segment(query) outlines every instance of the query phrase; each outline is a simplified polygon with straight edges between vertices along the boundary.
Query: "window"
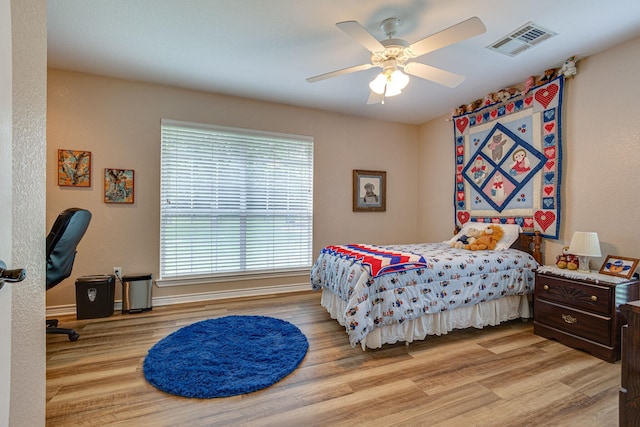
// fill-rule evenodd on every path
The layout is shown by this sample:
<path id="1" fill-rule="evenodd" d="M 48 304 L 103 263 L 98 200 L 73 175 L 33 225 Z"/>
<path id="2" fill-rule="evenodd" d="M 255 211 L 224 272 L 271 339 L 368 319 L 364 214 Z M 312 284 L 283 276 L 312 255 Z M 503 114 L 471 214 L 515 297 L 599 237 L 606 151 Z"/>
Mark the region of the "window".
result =
<path id="1" fill-rule="evenodd" d="M 305 136 L 287 135 L 164 120 L 161 125 L 161 183 L 160 280 L 168 280 L 210 277 L 284 272 L 309 269 L 311 265 L 312 229 L 313 139 Z"/>

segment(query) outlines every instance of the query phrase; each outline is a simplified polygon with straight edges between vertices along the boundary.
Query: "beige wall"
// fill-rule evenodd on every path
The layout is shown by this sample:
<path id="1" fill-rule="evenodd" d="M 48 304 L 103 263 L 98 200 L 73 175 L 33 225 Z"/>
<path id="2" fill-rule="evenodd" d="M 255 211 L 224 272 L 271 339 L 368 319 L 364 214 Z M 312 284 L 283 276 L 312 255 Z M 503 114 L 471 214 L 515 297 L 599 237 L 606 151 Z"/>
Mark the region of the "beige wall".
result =
<path id="1" fill-rule="evenodd" d="M 159 218 L 158 200 L 160 119 L 165 118 L 314 136 L 315 141 L 314 218 L 314 256 L 325 244 L 364 241 L 384 244 L 389 243 L 443 240 L 451 235 L 453 224 L 453 152 L 451 148 L 452 124 L 443 117 L 418 127 L 377 121 L 282 105 L 49 69 L 47 181 L 47 224 L 51 224 L 59 211 L 70 206 L 86 207 L 93 212 L 94 218 L 80 249 L 73 277 L 47 293 L 47 306 L 74 304 L 74 278 L 81 275 L 111 272 L 111 266 L 122 266 L 125 273 L 150 272 L 158 276 Z M 579 75 L 567 81 L 565 98 L 562 221 L 560 239 L 546 241 L 546 260 L 551 263 L 576 230 L 599 232 L 603 253 L 640 258 L 640 230 L 633 226 L 634 214 L 640 207 L 631 170 L 640 165 L 640 124 L 633 106 L 640 95 L 639 73 L 640 61 L 635 54 L 640 48 L 639 38 L 578 62 Z M 351 169 L 387 170 L 388 176 L 387 213 L 352 213 L 351 208 Z M 90 150 L 93 154 L 93 184 L 89 189 L 58 187 L 56 183 L 56 154 L 58 148 Z M 134 205 L 107 205 L 102 202 L 102 172 L 105 167 L 135 169 L 136 201 Z M 185 287 L 154 289 L 154 296 L 165 297 L 265 286 L 306 283 L 306 275 L 278 280 L 220 283 Z M 604 258 L 593 260 L 592 268 L 599 267 Z"/>
<path id="2" fill-rule="evenodd" d="M 562 226 L 559 240 L 547 240 L 545 256 L 547 263 L 553 263 L 563 246 L 569 245 L 573 231 L 596 231 L 599 235 L 603 258 L 592 259 L 591 268 L 599 268 L 607 254 L 640 258 L 640 229 L 637 225 L 640 202 L 638 196 L 636 171 L 640 166 L 640 120 L 635 106 L 640 96 L 640 37 L 578 62 L 578 75 L 567 81 L 563 127 L 564 146 L 562 196 Z M 453 205 L 453 175 L 452 124 L 442 118 L 422 125 L 419 130 L 419 182 L 419 236 L 421 240 L 436 241 L 447 237 L 454 222 Z"/>
<path id="3" fill-rule="evenodd" d="M 82 275 L 110 273 L 113 266 L 122 266 L 124 274 L 148 272 L 158 278 L 159 240 L 160 119 L 164 118 L 314 136 L 314 258 L 322 247 L 332 243 L 362 242 L 392 243 L 416 241 L 417 221 L 417 126 L 388 123 L 313 110 L 142 83 L 119 80 L 57 70 L 48 70 L 47 224 L 49 228 L 59 212 L 73 206 L 88 208 L 94 215 L 88 231 L 81 243 L 72 277 L 47 293 L 47 307 L 75 304 L 74 279 Z M 387 172 L 388 201 L 386 213 L 352 213 L 352 173 L 353 169 L 382 170 Z M 93 156 L 91 188 L 58 187 L 56 159 L 58 149 L 89 150 Z M 103 171 L 104 167 L 135 169 L 135 203 L 131 205 L 106 205 L 103 201 Z M 249 287 L 308 283 L 308 274 L 279 280 L 236 282 L 154 289 L 154 297 L 210 292 Z M 117 287 L 116 300 L 121 296 Z"/>

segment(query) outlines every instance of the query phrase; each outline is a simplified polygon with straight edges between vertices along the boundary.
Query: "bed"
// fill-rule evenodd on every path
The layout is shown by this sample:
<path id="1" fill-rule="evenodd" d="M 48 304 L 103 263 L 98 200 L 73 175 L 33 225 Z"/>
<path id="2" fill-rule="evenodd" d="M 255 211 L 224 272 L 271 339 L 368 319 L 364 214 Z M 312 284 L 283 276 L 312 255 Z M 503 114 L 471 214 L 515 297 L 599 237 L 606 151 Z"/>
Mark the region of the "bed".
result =
<path id="1" fill-rule="evenodd" d="M 335 245 L 324 247 L 311 269 L 311 288 L 322 292 L 321 303 L 331 316 L 344 326 L 352 347 L 379 348 L 386 344 L 423 340 L 430 335 L 441 335 L 453 330 L 471 327 L 480 328 L 519 318 L 527 319 L 531 317 L 530 298 L 534 288 L 534 269 L 542 263 L 541 236 L 521 234 L 518 225 L 500 225 L 506 231 L 496 250 L 473 251 L 453 248 L 449 243 L 464 237 L 469 228 L 487 225 L 467 223 L 449 242 L 384 246 L 366 245 Z"/>

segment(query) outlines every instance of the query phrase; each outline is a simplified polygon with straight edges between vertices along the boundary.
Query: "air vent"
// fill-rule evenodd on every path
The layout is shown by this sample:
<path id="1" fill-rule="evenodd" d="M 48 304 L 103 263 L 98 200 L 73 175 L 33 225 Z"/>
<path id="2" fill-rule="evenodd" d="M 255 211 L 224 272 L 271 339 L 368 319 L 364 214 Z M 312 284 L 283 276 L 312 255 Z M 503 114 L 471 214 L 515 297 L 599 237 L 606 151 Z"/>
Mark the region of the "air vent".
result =
<path id="1" fill-rule="evenodd" d="M 488 46 L 488 49 L 513 57 L 534 46 L 548 39 L 557 35 L 557 33 L 546 29 L 536 24 L 529 22 L 511 33 Z"/>

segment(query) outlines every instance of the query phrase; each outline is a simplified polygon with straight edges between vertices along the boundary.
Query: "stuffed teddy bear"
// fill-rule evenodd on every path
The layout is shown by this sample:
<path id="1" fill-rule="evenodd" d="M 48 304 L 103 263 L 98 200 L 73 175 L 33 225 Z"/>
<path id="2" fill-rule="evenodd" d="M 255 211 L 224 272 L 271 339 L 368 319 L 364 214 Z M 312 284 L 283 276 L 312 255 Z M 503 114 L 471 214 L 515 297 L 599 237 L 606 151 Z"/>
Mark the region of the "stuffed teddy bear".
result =
<path id="1" fill-rule="evenodd" d="M 480 236 L 478 237 L 472 242 L 464 246 L 464 249 L 473 250 L 471 251 L 480 250 L 492 250 L 496 248 L 497 242 L 501 239 L 503 235 L 503 231 L 501 227 L 497 225 L 492 224 L 483 230 Z"/>
<path id="2" fill-rule="evenodd" d="M 482 101 L 482 106 L 488 106 L 496 102 L 497 98 L 497 94 L 492 92 L 490 92 L 485 95 Z"/>
<path id="3" fill-rule="evenodd" d="M 482 233 L 481 229 L 474 228 L 470 228 L 466 230 L 466 234 L 462 235 L 455 241 L 450 243 L 450 247 L 460 249 L 469 244 L 475 241 Z"/>
<path id="4" fill-rule="evenodd" d="M 504 88 L 506 89 L 500 89 L 496 94 L 496 96 L 499 101 L 500 102 L 504 102 L 508 100 L 511 96 L 508 91 L 508 89 Z"/>
<path id="5" fill-rule="evenodd" d="M 576 62 L 576 58 L 577 57 L 573 56 L 569 58 L 563 63 L 560 73 L 561 74 L 563 74 L 565 78 L 569 78 L 576 75 L 577 73 Z"/>
<path id="6" fill-rule="evenodd" d="M 521 93 L 522 95 L 526 95 L 535 85 L 535 77 L 531 76 L 529 77 L 528 77 L 524 84 L 524 88 L 522 92 Z"/>
<path id="7" fill-rule="evenodd" d="M 555 78 L 557 74 L 557 70 L 554 68 L 550 69 L 548 69 L 544 71 L 543 75 L 541 76 L 539 80 L 539 84 L 542 84 L 547 83 Z"/>
<path id="8" fill-rule="evenodd" d="M 577 270 L 579 266 L 579 261 L 577 256 L 569 253 L 568 251 L 569 247 L 567 246 L 562 248 L 562 254 L 556 257 L 556 266 L 561 269 Z"/>
<path id="9" fill-rule="evenodd" d="M 478 99 L 466 105 L 466 112 L 469 113 L 473 112 L 480 108 L 481 107 L 483 103 L 481 99 Z"/>

